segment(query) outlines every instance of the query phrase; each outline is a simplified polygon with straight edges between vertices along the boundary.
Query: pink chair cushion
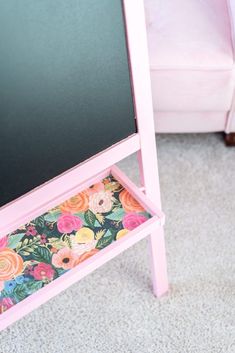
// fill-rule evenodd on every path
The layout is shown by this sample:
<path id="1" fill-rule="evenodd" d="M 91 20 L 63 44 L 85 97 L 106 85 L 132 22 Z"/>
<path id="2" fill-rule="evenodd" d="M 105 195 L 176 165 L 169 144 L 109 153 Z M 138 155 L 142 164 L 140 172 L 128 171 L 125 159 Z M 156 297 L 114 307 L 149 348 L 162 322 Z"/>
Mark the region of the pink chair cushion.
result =
<path id="1" fill-rule="evenodd" d="M 233 49 L 231 39 L 231 30 L 227 4 L 225 0 L 145 0 L 151 74 L 154 105 L 155 111 L 226 111 L 230 109 L 234 84 L 232 75 L 233 63 Z"/>
<path id="2" fill-rule="evenodd" d="M 205 132 L 217 132 L 225 130 L 227 117 L 227 112 L 220 112 L 216 111 L 210 112 L 196 111 L 198 112 L 190 111 L 180 112 L 173 111 L 175 112 L 155 112 L 155 121 L 156 123 L 155 128 L 156 132 L 161 133 L 167 133 L 171 132 L 176 133 L 191 133 L 196 132 L 200 133 Z"/>
<path id="3" fill-rule="evenodd" d="M 232 70 L 182 70 L 175 70 L 151 70 L 152 91 L 153 97 L 153 105 L 155 111 L 229 111 L 231 107 L 234 83 L 234 79 L 232 74 Z"/>

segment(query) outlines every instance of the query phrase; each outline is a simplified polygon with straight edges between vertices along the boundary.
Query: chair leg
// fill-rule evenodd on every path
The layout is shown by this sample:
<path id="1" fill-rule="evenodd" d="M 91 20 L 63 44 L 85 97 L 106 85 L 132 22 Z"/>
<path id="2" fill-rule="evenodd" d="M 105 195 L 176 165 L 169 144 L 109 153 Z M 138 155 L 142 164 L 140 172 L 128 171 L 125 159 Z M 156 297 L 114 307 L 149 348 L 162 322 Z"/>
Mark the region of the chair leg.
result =
<path id="1" fill-rule="evenodd" d="M 156 297 L 160 297 L 165 294 L 168 290 L 168 284 L 167 267 L 165 247 L 165 241 L 163 227 L 160 227 L 153 232 L 149 237 L 149 249 L 151 265 L 151 274 L 153 287 L 153 291 Z"/>
<path id="2" fill-rule="evenodd" d="M 224 139 L 226 146 L 231 147 L 235 147 L 235 132 L 231 132 L 233 133 L 224 134 Z"/>

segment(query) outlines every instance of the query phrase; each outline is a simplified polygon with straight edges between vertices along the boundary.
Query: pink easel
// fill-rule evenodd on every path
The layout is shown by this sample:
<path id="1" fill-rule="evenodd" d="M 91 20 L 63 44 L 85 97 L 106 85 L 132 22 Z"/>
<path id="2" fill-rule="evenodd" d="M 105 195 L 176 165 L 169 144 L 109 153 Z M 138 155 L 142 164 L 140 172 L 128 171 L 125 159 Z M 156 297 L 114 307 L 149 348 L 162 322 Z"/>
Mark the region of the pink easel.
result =
<path id="1" fill-rule="evenodd" d="M 40 187 L 0 209 L 0 238 L 11 232 L 21 225 L 28 222 L 56 205 L 60 203 L 111 173 L 152 216 L 152 217 L 120 239 L 111 244 L 101 251 L 83 262 L 43 288 L 39 290 L 0 315 L 0 329 L 3 329 L 82 278 L 143 238 L 149 235 L 149 244 L 153 289 L 155 295 L 159 297 L 166 293 L 168 288 L 164 234 L 163 230 L 164 216 L 160 210 L 161 206 L 157 159 L 154 130 L 151 90 L 147 46 L 143 0 L 123 0 L 131 72 L 135 105 L 137 128 L 138 132 L 121 141 Z M 140 191 L 114 164 L 137 151 L 142 186 Z"/>

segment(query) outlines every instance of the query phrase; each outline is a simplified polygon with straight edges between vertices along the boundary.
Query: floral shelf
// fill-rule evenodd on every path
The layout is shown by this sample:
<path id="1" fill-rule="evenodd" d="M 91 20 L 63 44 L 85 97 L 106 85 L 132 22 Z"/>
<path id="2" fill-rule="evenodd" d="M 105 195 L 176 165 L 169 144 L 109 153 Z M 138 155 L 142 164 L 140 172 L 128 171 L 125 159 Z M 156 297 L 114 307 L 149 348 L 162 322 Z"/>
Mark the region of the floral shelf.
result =
<path id="1" fill-rule="evenodd" d="M 108 175 L 68 199 L 5 236 L 0 239 L 0 315 L 15 306 L 36 292 L 47 286 L 75 268 L 79 268 L 84 261 L 95 256 L 113 243 L 117 243 L 143 224 L 147 222 L 154 216 L 161 219 L 147 210 L 128 188 L 123 185 L 120 179 L 109 173 Z"/>

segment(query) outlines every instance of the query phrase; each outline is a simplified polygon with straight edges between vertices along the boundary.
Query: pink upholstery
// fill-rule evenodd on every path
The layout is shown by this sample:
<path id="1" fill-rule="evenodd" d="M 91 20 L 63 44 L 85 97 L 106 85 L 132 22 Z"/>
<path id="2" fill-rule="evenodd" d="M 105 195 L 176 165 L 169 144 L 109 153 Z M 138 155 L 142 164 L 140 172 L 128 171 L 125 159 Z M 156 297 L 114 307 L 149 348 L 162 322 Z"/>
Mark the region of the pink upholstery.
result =
<path id="1" fill-rule="evenodd" d="M 187 69 L 169 70 L 151 70 L 152 86 L 153 91 L 154 107 L 154 111 L 227 111 L 230 109 L 233 91 L 233 85 L 232 66 L 230 70 L 193 70 Z"/>
<path id="2" fill-rule="evenodd" d="M 182 111 L 166 112 L 162 112 L 158 111 L 155 115 L 156 121 L 157 132 L 166 133 L 172 132 L 176 133 L 187 132 L 202 132 L 223 131 L 225 128 L 225 124 L 227 117 L 227 112 L 220 112 L 216 111 L 209 112 L 201 111 Z"/>
<path id="3" fill-rule="evenodd" d="M 226 0 L 145 0 L 146 16 L 153 98 L 156 127 L 156 131 L 166 132 L 216 131 L 225 130 L 234 95 L 234 60 L 231 25 L 232 9 L 228 8 Z M 233 9 L 235 13 L 235 6 L 233 2 Z"/>
<path id="4" fill-rule="evenodd" d="M 235 132 L 235 116 L 233 113 L 233 118 L 231 122 L 231 124 L 228 129 L 228 131 L 226 131 L 227 133 L 231 132 Z"/>
<path id="5" fill-rule="evenodd" d="M 228 0 L 228 8 L 230 17 L 231 29 L 231 35 L 233 47 L 234 59 L 235 57 L 235 4 L 234 0 L 230 0 L 229 2 Z M 235 90 L 234 88 L 233 100 L 230 111 L 228 115 L 228 117 L 225 131 L 227 132 L 225 133 L 234 132 L 235 132 Z"/>

